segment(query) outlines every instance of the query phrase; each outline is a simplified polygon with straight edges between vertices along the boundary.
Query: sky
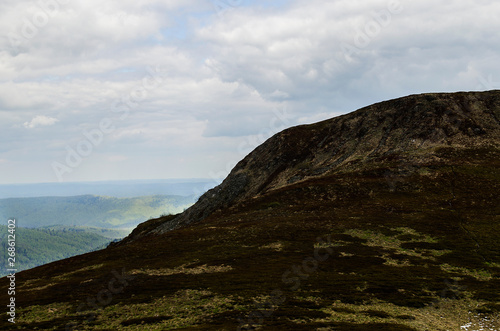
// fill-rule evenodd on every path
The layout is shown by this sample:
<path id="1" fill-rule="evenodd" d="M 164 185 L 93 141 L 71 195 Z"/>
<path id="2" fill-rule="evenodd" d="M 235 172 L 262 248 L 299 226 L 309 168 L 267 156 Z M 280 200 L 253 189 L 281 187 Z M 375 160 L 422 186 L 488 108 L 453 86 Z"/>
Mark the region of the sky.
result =
<path id="1" fill-rule="evenodd" d="M 249 152 L 274 134 L 290 126 L 312 123 L 347 113 L 376 102 L 418 93 L 491 90 L 500 88 L 500 19 L 500 2 L 491 0 L 335 0 L 329 1 L 307 0 L 274 1 L 266 0 L 3 0 L 0 4 L 0 184 L 170 178 L 222 178 Z"/>

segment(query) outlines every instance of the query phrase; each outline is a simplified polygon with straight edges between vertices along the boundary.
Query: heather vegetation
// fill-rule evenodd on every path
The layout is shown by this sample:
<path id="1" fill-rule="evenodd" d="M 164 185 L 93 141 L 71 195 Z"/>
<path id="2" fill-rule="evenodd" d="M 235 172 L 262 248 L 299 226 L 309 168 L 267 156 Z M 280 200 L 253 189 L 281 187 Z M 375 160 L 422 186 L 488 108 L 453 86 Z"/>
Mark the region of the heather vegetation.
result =
<path id="1" fill-rule="evenodd" d="M 19 327 L 48 329 L 74 322 L 82 329 L 126 330 L 195 328 L 202 329 L 229 329 L 259 327 L 263 329 L 374 330 L 441 330 L 458 329 L 463 325 L 485 326 L 494 331 L 498 326 L 500 276 L 500 247 L 497 238 L 498 198 L 492 198 L 499 187 L 498 154 L 491 154 L 472 164 L 460 166 L 453 172 L 448 164 L 425 164 L 428 174 L 417 171 L 396 179 L 394 188 L 387 184 L 386 170 L 394 171 L 388 163 L 368 171 L 335 175 L 292 185 L 223 211 L 215 213 L 203 222 L 156 237 L 152 236 L 73 259 L 71 265 L 59 264 L 56 269 L 43 266 L 35 270 L 46 277 L 37 279 L 27 274 L 28 283 L 21 283 L 22 305 Z M 104 288 L 111 271 L 125 268 L 134 278 L 122 293 L 114 295 L 111 302 L 97 310 L 95 320 L 87 320 L 93 310 L 77 312 L 78 305 Z M 327 259 L 304 270 L 303 262 L 314 255 L 315 248 L 330 253 Z M 168 216 L 141 224 L 141 230 L 145 231 L 173 218 Z M 270 299 L 275 290 L 281 291 L 283 302 Z M 463 150 L 460 159 L 479 152 Z M 449 149 L 436 152 L 439 157 L 448 157 Z M 60 280 L 58 275 L 82 269 Z M 295 265 L 299 271 L 284 277 Z M 96 269 L 84 270 L 90 263 L 97 265 Z M 318 244 L 317 237 L 331 238 Z M 67 291 L 66 297 L 57 295 Z"/>

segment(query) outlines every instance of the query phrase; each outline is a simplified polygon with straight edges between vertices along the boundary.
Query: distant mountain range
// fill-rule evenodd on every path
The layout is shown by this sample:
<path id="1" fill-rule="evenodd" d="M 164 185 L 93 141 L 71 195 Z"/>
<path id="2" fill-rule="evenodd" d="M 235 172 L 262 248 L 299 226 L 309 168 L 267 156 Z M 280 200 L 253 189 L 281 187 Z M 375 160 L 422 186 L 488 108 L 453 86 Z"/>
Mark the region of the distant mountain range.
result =
<path id="1" fill-rule="evenodd" d="M 293 127 L 276 134 L 238 163 L 223 182 L 203 195 L 194 205 L 178 215 L 161 216 L 139 224 L 127 238 L 102 250 L 66 259 L 25 271 L 16 276 L 17 327 L 22 329 L 149 330 L 371 330 L 397 331 L 494 330 L 500 329 L 500 149 L 500 91 L 414 95 L 379 103 L 342 116 L 314 124 Z M 0 329 L 9 330 L 13 325 L 0 319 Z M 7 291 L 0 291 L 0 302 L 9 302 Z M 8 288 L 10 280 L 1 278 L 0 288 Z"/>
<path id="2" fill-rule="evenodd" d="M 64 197 L 82 195 L 94 195 L 124 198 L 128 198 L 141 196 L 164 195 L 198 196 L 221 182 L 217 179 L 165 179 L 163 180 L 130 180 L 114 181 L 80 182 L 47 183 L 29 184 L 8 184 L 0 185 L 0 199 L 9 198 L 38 197 Z"/>

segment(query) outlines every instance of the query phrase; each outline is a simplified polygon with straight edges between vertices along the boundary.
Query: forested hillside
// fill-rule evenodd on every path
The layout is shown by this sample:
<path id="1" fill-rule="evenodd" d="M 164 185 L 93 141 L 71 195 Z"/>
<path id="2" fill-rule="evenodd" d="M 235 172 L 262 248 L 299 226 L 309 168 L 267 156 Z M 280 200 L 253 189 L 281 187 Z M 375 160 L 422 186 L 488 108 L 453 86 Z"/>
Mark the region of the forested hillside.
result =
<path id="1" fill-rule="evenodd" d="M 93 251 L 97 249 L 103 248 L 112 240 L 99 235 L 79 230 L 73 230 L 67 229 L 63 230 L 45 229 L 36 229 L 16 228 L 15 234 L 16 244 L 16 256 L 15 267 L 20 271 L 61 259 Z M 7 225 L 0 226 L 1 242 L 0 267 L 0 276 L 6 275 L 7 257 Z"/>
<path id="2" fill-rule="evenodd" d="M 67 226 L 80 226 L 106 228 L 132 228 L 145 220 L 165 214 L 181 212 L 185 208 L 192 204 L 194 198 L 181 196 L 165 196 L 161 195 L 130 198 L 120 198 L 89 195 L 81 195 L 83 196 L 65 197 L 13 198 L 0 200 L 0 219 L 16 218 L 18 226 L 29 228 L 37 228 L 56 225 Z"/>
<path id="3" fill-rule="evenodd" d="M 5 222 L 0 228 L 2 251 L 0 262 L 0 276 L 6 274 L 7 243 L 7 233 L 6 220 L 11 219 L 16 219 L 17 228 L 16 233 L 16 267 L 20 271 L 65 258 L 103 248 L 112 240 L 122 238 L 129 234 L 136 225 L 148 219 L 172 213 L 180 212 L 192 203 L 193 197 L 159 195 L 130 198 L 121 198 L 90 195 L 69 197 L 49 197 L 0 199 L 0 218 Z"/>

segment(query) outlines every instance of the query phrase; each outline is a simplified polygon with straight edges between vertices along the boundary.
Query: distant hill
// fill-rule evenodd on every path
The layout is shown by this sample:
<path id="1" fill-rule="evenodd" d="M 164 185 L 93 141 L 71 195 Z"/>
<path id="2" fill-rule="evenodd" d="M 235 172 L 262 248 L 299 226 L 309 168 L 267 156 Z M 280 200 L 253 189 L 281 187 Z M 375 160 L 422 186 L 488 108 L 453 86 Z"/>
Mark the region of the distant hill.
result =
<path id="1" fill-rule="evenodd" d="M 40 197 L 48 197 L 53 196 L 64 197 L 84 195 L 94 195 L 127 198 L 142 196 L 163 195 L 170 195 L 193 196 L 197 197 L 209 189 L 220 183 L 220 181 L 215 179 L 165 179 L 161 180 L 117 180 L 113 181 L 79 182 L 45 183 L 23 184 L 0 184 L 0 199 L 9 198 Z"/>
<path id="2" fill-rule="evenodd" d="M 16 219 L 18 228 L 16 235 L 18 247 L 17 255 L 19 271 L 35 267 L 47 263 L 102 248 L 113 240 L 120 239 L 128 235 L 136 225 L 150 218 L 180 212 L 192 204 L 194 197 L 176 196 L 148 196 L 129 198 L 120 198 L 89 195 L 68 197 L 45 197 L 0 199 L 0 219 Z M 5 274 L 5 263 L 1 263 L 0 268 L 0 276 Z M 6 227 L 2 226 L 0 234 L 6 239 Z M 2 239 L 2 247 L 6 249 L 6 241 Z M 5 262 L 5 253 L 0 261 Z"/>
<path id="3" fill-rule="evenodd" d="M 15 234 L 16 242 L 16 261 L 15 265 L 19 272 L 28 269 L 44 264 L 76 255 L 86 253 L 98 249 L 104 248 L 111 240 L 97 234 L 90 233 L 68 229 L 64 230 L 44 229 L 36 229 L 16 228 Z M 2 252 L 7 252 L 7 226 L 3 225 L 0 228 L 1 242 L 0 244 Z M 0 276 L 6 275 L 7 258 L 7 254 L 0 254 Z"/>
<path id="4" fill-rule="evenodd" d="M 0 200 L 0 219 L 16 218 L 19 227 L 32 228 L 37 228 L 57 225 L 62 226 L 92 227 L 112 229 L 130 229 L 147 219 L 182 211 L 193 203 L 193 197 L 177 196 L 147 196 L 131 198 L 119 198 L 90 195 L 82 195 L 84 196 L 64 197 L 11 198 Z"/>

